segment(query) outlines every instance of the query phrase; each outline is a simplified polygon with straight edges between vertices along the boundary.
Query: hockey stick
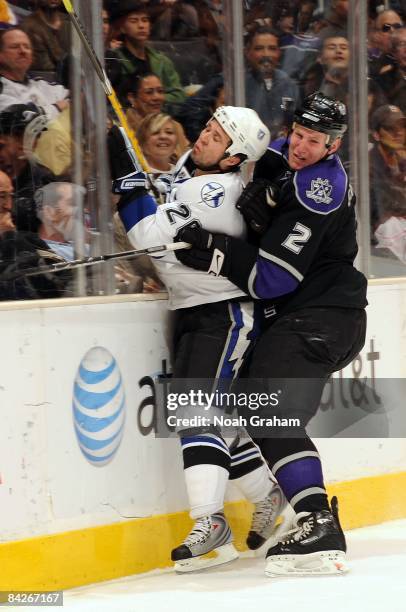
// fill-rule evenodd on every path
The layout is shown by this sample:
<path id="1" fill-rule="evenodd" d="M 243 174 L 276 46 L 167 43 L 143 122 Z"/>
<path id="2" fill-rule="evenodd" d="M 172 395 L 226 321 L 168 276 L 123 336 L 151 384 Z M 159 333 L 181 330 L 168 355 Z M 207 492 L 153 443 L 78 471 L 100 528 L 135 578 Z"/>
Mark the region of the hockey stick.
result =
<path id="1" fill-rule="evenodd" d="M 33 267 L 10 274 L 5 274 L 1 275 L 0 280 L 4 281 L 11 280 L 15 280 L 21 277 L 34 276 L 52 273 L 74 269 L 80 267 L 86 267 L 121 258 L 128 259 L 142 255 L 149 255 L 161 252 L 169 252 L 183 249 L 187 249 L 191 247 L 190 243 L 182 242 L 177 242 L 150 247 L 144 249 L 132 250 L 79 259 L 74 260 L 70 262 L 60 262 L 41 268 Z"/>
<path id="2" fill-rule="evenodd" d="M 90 60 L 102 85 L 107 97 L 111 104 L 122 128 L 121 132 L 131 144 L 132 150 L 128 149 L 137 172 L 144 172 L 148 173 L 150 170 L 135 135 L 128 122 L 120 103 L 108 77 L 99 60 L 96 54 L 84 28 L 78 17 L 70 0 L 63 0 L 64 6 L 82 42 Z"/>

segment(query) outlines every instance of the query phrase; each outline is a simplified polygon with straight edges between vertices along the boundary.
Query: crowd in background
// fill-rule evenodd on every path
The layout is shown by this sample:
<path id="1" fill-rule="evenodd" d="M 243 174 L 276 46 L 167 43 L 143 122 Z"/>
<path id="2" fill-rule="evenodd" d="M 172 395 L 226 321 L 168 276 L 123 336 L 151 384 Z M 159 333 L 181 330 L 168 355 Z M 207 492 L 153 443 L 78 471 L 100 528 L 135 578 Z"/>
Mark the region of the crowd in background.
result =
<path id="1" fill-rule="evenodd" d="M 72 167 L 76 149 L 82 145 L 72 139 L 71 68 L 71 25 L 61 0 L 0 1 L 0 300 L 65 296 L 72 292 L 72 277 L 67 274 L 21 277 L 20 270 L 60 261 L 69 261 L 91 253 L 93 223 L 87 205 L 86 170 L 82 186 L 74 184 Z M 222 46 L 225 24 L 222 0 L 105 0 L 102 12 L 106 70 L 149 164 L 153 179 L 172 171 L 177 160 L 195 139 L 213 112 L 226 98 L 222 61 Z M 246 106 L 255 109 L 275 137 L 288 135 L 294 109 L 307 94 L 319 90 L 348 104 L 351 43 L 348 37 L 349 0 L 243 0 Z M 370 191 L 372 250 L 406 263 L 406 204 L 405 197 L 406 157 L 405 152 L 406 0 L 368 1 L 368 102 Z M 138 292 L 163 290 L 152 263 L 145 257 L 115 266 L 117 291 Z M 112 178 L 122 175 L 117 141 L 109 131 L 116 119 L 109 108 L 106 135 Z M 117 215 L 112 216 L 116 249 L 127 250 L 129 246 Z M 351 161 L 347 140 L 341 154 L 344 165 Z"/>

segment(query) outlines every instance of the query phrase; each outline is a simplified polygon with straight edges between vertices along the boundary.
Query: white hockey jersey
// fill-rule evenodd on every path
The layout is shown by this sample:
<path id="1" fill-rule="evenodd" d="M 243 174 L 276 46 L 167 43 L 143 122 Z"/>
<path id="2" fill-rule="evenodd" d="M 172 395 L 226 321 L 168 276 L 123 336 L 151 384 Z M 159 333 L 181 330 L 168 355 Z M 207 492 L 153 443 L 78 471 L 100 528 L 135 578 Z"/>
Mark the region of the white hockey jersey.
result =
<path id="1" fill-rule="evenodd" d="M 49 120 L 55 119 L 59 115 L 59 111 L 55 105 L 56 102 L 66 99 L 69 95 L 69 91 L 60 84 L 55 83 L 53 84 L 41 79 L 29 78 L 22 82 L 14 81 L 2 76 L 0 78 L 0 112 L 9 106 L 16 104 L 27 104 L 31 102 L 37 106 L 42 108 Z"/>
<path id="2" fill-rule="evenodd" d="M 158 206 L 150 196 L 145 196 L 127 204 L 124 210 L 120 210 L 120 215 L 127 230 L 129 240 L 135 248 L 144 248 L 172 242 L 181 228 L 192 223 L 196 223 L 210 231 L 241 238 L 245 237 L 245 225 L 242 217 L 234 206 L 244 186 L 240 172 L 208 174 L 186 179 L 183 166 L 190 152 L 179 160 L 170 183 L 166 203 Z M 162 255 L 157 254 L 153 256 L 159 274 L 166 286 L 169 296 L 169 308 L 173 310 L 208 303 L 217 302 L 246 295 L 225 277 L 209 275 L 205 272 L 195 270 L 180 263 L 174 253 L 169 252 Z"/>

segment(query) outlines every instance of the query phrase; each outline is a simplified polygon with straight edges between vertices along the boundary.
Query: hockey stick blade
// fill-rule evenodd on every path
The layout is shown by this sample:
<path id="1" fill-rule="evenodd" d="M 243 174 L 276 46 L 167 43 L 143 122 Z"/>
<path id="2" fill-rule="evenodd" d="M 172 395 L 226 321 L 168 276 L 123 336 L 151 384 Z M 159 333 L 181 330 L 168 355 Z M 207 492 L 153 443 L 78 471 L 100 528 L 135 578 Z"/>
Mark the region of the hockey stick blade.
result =
<path id="1" fill-rule="evenodd" d="M 70 262 L 62 262 L 39 268 L 28 268 L 15 273 L 1 275 L 0 279 L 3 281 L 11 280 L 15 280 L 22 277 L 28 277 L 65 271 L 75 269 L 81 267 L 87 267 L 117 259 L 128 259 L 144 255 L 150 255 L 161 252 L 170 252 L 182 249 L 189 249 L 191 245 L 185 242 L 177 242 L 163 245 L 152 246 L 147 248 L 114 253 L 74 260 Z"/>

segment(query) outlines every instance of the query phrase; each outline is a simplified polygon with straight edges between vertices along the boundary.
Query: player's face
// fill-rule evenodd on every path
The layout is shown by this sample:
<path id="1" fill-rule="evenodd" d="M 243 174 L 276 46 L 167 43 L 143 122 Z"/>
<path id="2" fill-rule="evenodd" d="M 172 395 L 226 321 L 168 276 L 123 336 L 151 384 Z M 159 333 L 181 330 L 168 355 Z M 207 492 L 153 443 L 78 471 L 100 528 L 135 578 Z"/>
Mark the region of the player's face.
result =
<path id="1" fill-rule="evenodd" d="M 193 160 L 200 169 L 209 168 L 219 163 L 230 144 L 230 140 L 228 136 L 216 120 L 211 119 L 201 133 L 192 150 L 191 156 Z"/>
<path id="2" fill-rule="evenodd" d="M 326 149 L 327 135 L 304 127 L 297 124 L 295 124 L 292 131 L 288 152 L 288 163 L 293 170 L 299 170 L 316 163 L 322 159 L 328 153 L 333 153 L 339 148 L 340 140 L 336 140 L 328 150 Z"/>

